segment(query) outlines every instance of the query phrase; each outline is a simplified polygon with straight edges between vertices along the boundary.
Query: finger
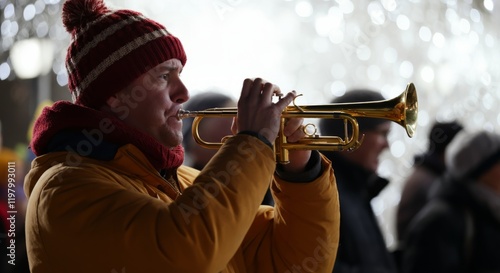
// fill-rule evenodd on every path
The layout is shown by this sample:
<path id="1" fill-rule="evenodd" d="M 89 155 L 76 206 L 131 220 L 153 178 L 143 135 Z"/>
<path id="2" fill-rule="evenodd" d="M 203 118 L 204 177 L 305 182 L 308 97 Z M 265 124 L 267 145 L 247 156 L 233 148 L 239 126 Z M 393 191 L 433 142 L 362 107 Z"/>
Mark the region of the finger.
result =
<path id="1" fill-rule="evenodd" d="M 262 79 L 261 78 L 258 78 L 254 79 L 251 92 L 253 93 L 249 94 L 251 96 L 260 97 L 261 92 L 263 87 L 266 82 Z M 258 96 L 256 95 L 257 93 L 258 95 Z"/>
<path id="2" fill-rule="evenodd" d="M 286 96 L 282 97 L 276 104 L 276 106 L 282 110 L 286 108 L 286 106 L 287 106 L 293 101 L 296 96 L 296 91 L 293 91 L 288 93 L 287 92 Z"/>
<path id="3" fill-rule="evenodd" d="M 281 97 L 283 96 L 283 95 L 280 88 L 278 87 L 280 86 L 274 85 L 274 87 L 273 91 L 274 95 Z"/>
<path id="4" fill-rule="evenodd" d="M 261 89 L 262 91 L 262 86 L 264 85 L 265 81 L 263 79 L 259 78 L 255 78 L 253 81 L 252 89 L 252 93 L 258 93 L 260 94 Z"/>
<path id="5" fill-rule="evenodd" d="M 262 100 L 266 101 L 270 103 L 272 102 L 272 97 L 274 93 L 275 89 L 275 87 L 272 83 L 266 82 L 263 87 L 261 99 Z"/>
<path id="6" fill-rule="evenodd" d="M 287 137 L 287 141 L 291 143 L 292 143 L 296 142 L 305 137 L 305 133 L 302 126 L 296 129 L 298 130 L 293 131 L 293 133 L 288 136 Z"/>
<path id="7" fill-rule="evenodd" d="M 240 99 L 246 100 L 251 93 L 252 90 L 251 89 L 254 82 L 254 80 L 248 78 L 244 80 L 240 97 Z"/>
<path id="8" fill-rule="evenodd" d="M 260 78 L 256 78 L 252 83 L 250 90 L 247 97 L 247 100 L 250 106 L 253 107 L 260 101 L 261 94 L 263 86 L 263 80 Z"/>
<path id="9" fill-rule="evenodd" d="M 296 131 L 300 129 L 301 132 L 302 130 L 302 124 L 304 119 L 302 118 L 295 118 L 287 120 L 283 131 L 284 135 L 288 137 L 290 136 Z"/>

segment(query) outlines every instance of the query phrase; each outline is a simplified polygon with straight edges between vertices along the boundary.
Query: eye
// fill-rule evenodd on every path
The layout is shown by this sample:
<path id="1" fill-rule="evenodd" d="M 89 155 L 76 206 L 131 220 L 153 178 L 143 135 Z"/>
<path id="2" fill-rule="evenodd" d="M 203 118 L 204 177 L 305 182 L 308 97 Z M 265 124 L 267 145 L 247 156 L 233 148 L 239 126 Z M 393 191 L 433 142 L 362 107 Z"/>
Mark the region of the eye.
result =
<path id="1" fill-rule="evenodd" d="M 161 74 L 160 77 L 162 80 L 168 81 L 169 77 L 169 74 Z"/>

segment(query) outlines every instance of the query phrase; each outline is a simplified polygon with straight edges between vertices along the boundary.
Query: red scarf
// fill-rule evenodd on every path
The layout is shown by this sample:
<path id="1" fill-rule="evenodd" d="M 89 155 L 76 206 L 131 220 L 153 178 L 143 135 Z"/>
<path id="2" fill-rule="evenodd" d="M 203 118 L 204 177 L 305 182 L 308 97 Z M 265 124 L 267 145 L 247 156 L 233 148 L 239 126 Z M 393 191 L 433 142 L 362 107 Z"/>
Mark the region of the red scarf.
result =
<path id="1" fill-rule="evenodd" d="M 177 168 L 183 163 L 184 155 L 184 151 L 182 146 L 171 148 L 165 146 L 161 144 L 154 138 L 136 129 L 129 126 L 119 119 L 111 114 L 65 101 L 60 101 L 55 103 L 52 107 L 46 107 L 34 124 L 33 137 L 30 145 L 33 152 L 38 156 L 47 153 L 47 147 L 49 143 L 55 135 L 62 131 L 82 131 L 101 130 L 104 140 L 121 146 L 127 144 L 132 144 L 137 147 L 144 153 L 151 163 L 157 170 L 161 170 L 165 169 L 170 170 Z"/>

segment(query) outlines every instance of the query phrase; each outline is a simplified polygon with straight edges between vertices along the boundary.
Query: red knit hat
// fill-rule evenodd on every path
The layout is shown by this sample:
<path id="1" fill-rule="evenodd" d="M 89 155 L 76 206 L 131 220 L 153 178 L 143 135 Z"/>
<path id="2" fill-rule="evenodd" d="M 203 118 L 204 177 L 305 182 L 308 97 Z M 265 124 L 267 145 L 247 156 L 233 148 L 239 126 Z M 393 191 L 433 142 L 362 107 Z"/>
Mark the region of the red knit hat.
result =
<path id="1" fill-rule="evenodd" d="M 66 63 L 68 74 L 68 85 L 75 103 L 96 109 L 103 105 L 108 98 L 124 88 L 144 73 L 161 63 L 173 58 L 179 59 L 184 66 L 186 59 L 186 55 L 179 39 L 169 33 L 164 26 L 145 17 L 140 13 L 129 10 L 111 10 L 106 7 L 102 0 L 68 0 L 63 4 L 62 19 L 66 30 L 71 34 L 72 40 L 67 52 Z"/>

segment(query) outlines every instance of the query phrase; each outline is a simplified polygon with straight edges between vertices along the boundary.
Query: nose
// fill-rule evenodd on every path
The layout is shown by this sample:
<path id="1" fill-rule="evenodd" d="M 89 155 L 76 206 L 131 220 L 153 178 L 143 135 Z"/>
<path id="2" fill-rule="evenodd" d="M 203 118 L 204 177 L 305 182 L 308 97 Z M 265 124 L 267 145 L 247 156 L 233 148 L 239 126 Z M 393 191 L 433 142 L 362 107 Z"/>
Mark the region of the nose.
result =
<path id="1" fill-rule="evenodd" d="M 186 102 L 189 98 L 189 92 L 188 90 L 180 78 L 181 77 L 176 76 L 171 82 L 173 86 L 173 93 L 172 91 L 170 95 L 171 97 L 171 101 L 175 102 L 180 104 Z"/>

